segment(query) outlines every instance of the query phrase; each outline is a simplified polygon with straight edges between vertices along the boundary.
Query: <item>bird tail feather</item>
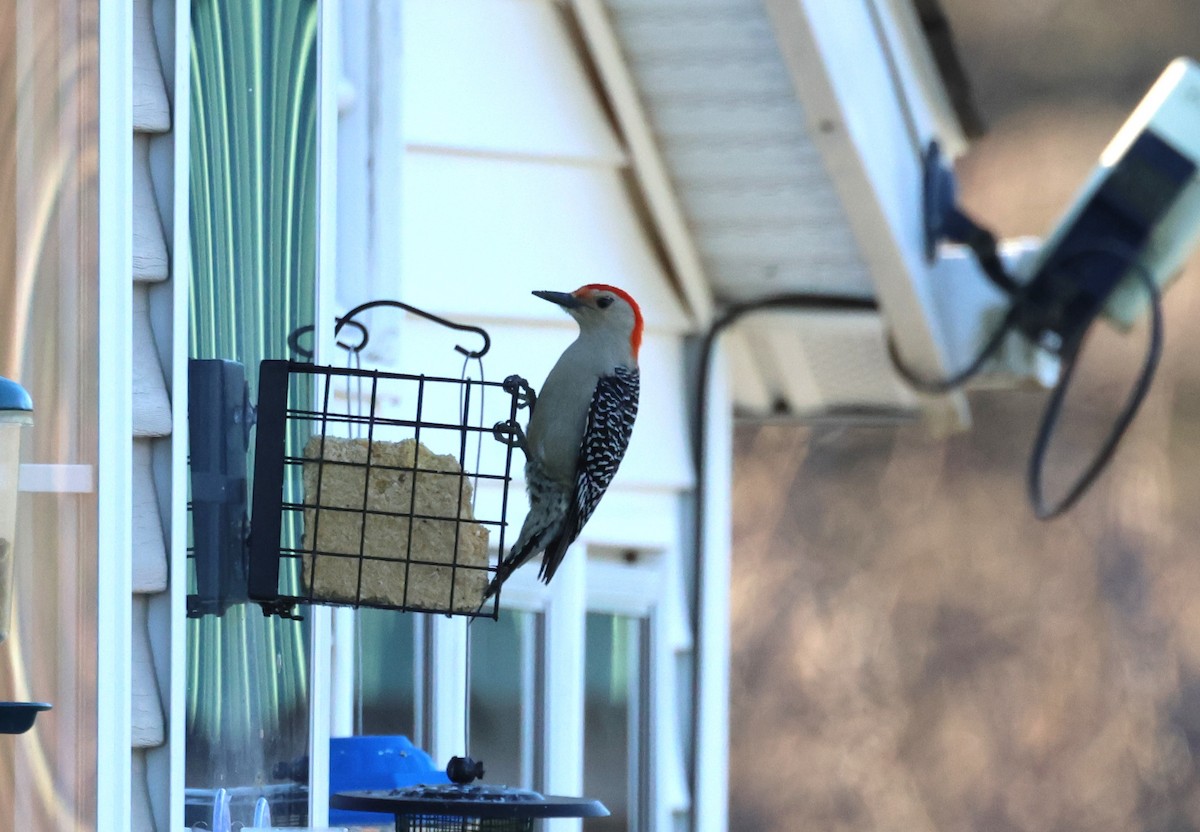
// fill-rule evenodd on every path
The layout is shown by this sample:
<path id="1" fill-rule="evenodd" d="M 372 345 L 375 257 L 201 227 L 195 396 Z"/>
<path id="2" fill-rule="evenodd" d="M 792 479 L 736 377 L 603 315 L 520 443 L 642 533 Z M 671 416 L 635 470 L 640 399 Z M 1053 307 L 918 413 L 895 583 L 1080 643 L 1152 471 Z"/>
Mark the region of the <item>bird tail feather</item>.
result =
<path id="1" fill-rule="evenodd" d="M 542 541 L 547 533 L 547 528 L 533 529 L 522 528 L 522 532 L 507 557 L 502 558 L 498 564 L 493 579 L 485 591 L 482 599 L 484 603 L 498 592 L 499 588 L 512 574 L 519 567 L 540 550 Z"/>

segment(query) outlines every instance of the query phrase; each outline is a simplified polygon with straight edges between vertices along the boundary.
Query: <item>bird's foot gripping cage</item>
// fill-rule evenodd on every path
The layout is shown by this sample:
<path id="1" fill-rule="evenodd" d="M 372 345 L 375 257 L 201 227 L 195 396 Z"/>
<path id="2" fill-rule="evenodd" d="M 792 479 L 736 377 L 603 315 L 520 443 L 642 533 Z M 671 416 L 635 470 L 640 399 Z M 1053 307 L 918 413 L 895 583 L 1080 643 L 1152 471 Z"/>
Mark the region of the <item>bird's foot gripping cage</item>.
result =
<path id="1" fill-rule="evenodd" d="M 516 418 L 529 386 L 516 376 L 500 382 L 401 374 L 278 360 L 260 364 L 247 594 L 269 614 L 293 615 L 297 604 L 327 604 L 489 617 L 498 615 L 496 595 L 484 603 L 484 593 L 496 572 L 488 550 L 504 551 L 507 501 L 516 436 L 521 436 Z"/>

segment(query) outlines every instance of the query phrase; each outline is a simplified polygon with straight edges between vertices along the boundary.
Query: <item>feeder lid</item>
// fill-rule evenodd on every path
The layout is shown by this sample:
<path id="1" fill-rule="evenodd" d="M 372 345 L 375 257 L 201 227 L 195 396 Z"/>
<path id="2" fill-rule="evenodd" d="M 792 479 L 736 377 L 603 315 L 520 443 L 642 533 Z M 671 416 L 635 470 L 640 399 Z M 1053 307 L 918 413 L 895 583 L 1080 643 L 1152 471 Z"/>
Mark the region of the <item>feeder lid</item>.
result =
<path id="1" fill-rule="evenodd" d="M 33 409 L 32 401 L 26 390 L 19 384 L 6 378 L 0 377 L 0 419 L 11 420 L 27 421 Z"/>
<path id="2" fill-rule="evenodd" d="M 330 798 L 330 806 L 334 808 L 391 814 L 396 816 L 413 815 L 434 815 L 492 819 L 602 817 L 611 814 L 601 802 L 586 798 L 545 796 L 533 791 L 498 786 L 449 784 L 445 785 L 423 785 L 387 790 L 352 791 L 335 794 Z"/>
<path id="3" fill-rule="evenodd" d="M 39 712 L 51 709 L 51 704 L 43 702 L 0 702 L 0 734 L 17 734 L 24 733 L 32 727 L 36 717 Z"/>

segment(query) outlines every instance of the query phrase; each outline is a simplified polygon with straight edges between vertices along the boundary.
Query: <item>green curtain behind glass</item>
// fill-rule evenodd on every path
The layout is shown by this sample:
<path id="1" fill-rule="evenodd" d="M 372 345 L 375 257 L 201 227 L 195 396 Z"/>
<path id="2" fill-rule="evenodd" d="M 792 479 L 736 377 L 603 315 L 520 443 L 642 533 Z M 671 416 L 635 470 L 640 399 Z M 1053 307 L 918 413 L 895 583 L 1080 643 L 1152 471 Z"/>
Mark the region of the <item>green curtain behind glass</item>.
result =
<path id="1" fill-rule="evenodd" d="M 257 366 L 262 359 L 287 357 L 287 335 L 298 326 L 313 323 L 316 291 L 317 143 L 317 0 L 195 0 L 192 5 L 191 87 L 191 233 L 190 356 L 233 359 L 245 364 L 253 401 L 257 400 Z M 257 606 L 238 606 L 219 617 L 188 621 L 187 786 L 200 788 L 258 786 L 285 780 L 278 766 L 290 763 L 303 775 L 302 757 L 307 753 L 307 629 L 304 623 L 264 617 Z"/>

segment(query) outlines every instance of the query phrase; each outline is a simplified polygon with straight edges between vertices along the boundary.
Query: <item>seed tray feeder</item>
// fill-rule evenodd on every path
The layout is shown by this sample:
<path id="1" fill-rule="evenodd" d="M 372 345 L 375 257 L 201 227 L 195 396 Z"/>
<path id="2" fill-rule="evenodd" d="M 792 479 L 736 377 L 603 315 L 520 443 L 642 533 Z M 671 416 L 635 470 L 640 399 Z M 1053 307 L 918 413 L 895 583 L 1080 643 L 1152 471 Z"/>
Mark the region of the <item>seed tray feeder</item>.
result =
<path id="1" fill-rule="evenodd" d="M 447 785 L 416 786 L 398 789 L 354 791 L 335 794 L 330 799 L 330 806 L 339 809 L 389 814 L 394 817 L 396 832 L 531 832 L 535 820 L 543 818 L 576 818 L 609 816 L 609 811 L 598 801 L 586 798 L 544 796 L 537 792 L 500 786 L 451 784 Z"/>

